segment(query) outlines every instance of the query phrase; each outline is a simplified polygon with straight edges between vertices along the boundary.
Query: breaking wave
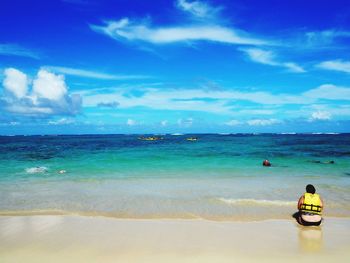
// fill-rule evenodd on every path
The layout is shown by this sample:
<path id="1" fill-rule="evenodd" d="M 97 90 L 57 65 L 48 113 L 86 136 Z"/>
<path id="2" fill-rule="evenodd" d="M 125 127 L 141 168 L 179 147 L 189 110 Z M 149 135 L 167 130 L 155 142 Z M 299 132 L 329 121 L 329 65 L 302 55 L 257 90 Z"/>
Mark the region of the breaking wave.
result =
<path id="1" fill-rule="evenodd" d="M 237 199 L 221 198 L 217 198 L 217 200 L 230 205 L 234 205 L 253 206 L 294 206 L 296 205 L 296 201 L 292 201 L 274 200 L 270 200 L 246 199 Z"/>
<path id="2" fill-rule="evenodd" d="M 25 169 L 26 172 L 30 174 L 40 173 L 44 173 L 48 171 L 48 168 L 43 166 L 39 166 L 41 167 L 33 167 Z"/>

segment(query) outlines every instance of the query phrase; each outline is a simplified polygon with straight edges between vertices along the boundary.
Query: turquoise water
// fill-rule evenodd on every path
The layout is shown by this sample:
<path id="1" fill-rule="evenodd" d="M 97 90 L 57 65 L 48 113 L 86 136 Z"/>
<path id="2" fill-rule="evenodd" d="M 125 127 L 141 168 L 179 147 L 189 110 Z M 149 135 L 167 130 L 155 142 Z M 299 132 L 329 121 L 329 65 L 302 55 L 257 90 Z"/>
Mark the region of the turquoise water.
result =
<path id="1" fill-rule="evenodd" d="M 323 197 L 325 204 L 325 216 L 350 216 L 350 134 L 268 134 L 204 135 L 193 135 L 198 137 L 198 141 L 187 141 L 188 135 L 162 135 L 163 140 L 151 141 L 139 140 L 137 135 L 92 135 L 70 136 L 24 136 L 0 137 L 0 214 L 16 213 L 21 214 L 39 214 L 66 213 L 100 215 L 129 218 L 203 218 L 223 220 L 240 219 L 288 218 L 296 211 L 296 201 L 303 192 L 306 184 L 312 183 Z M 270 159 L 272 167 L 262 167 L 263 159 Z M 327 164 L 328 161 L 334 161 L 334 164 Z"/>

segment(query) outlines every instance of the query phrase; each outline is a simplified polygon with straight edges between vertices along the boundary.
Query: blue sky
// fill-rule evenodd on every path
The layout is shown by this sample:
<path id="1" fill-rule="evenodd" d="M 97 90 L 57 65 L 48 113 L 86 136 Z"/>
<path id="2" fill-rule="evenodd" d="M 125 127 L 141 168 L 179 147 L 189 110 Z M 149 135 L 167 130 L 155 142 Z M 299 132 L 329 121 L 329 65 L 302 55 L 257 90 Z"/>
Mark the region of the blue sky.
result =
<path id="1" fill-rule="evenodd" d="M 15 0 L 2 0 L 0 11 L 0 134 L 140 133 L 253 132 L 350 132 L 350 6 L 346 0 L 279 1 L 275 0 L 205 1 L 175 0 L 171 1 L 81 0 L 23 1 Z"/>

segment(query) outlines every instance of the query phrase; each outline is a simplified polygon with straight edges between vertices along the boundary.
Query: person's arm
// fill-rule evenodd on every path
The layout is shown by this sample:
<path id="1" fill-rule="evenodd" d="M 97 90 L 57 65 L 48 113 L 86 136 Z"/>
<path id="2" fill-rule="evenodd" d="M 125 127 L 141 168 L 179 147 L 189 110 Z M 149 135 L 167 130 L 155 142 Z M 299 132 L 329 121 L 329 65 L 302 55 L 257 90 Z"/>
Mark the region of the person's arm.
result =
<path id="1" fill-rule="evenodd" d="M 300 209 L 301 211 L 301 207 L 304 202 L 304 195 L 302 195 L 299 199 L 297 207 L 299 211 Z"/>
<path id="2" fill-rule="evenodd" d="M 320 198 L 321 204 L 322 209 L 324 209 L 324 203 L 322 198 Z"/>

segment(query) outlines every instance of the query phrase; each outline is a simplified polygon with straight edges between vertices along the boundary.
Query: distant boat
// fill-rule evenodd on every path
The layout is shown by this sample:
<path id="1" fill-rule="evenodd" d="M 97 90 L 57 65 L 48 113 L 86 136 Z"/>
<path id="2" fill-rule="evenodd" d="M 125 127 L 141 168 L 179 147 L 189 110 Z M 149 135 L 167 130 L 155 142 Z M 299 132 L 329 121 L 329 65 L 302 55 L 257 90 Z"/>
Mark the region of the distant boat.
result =
<path id="1" fill-rule="evenodd" d="M 138 138 L 139 140 L 150 141 L 162 140 L 164 138 L 162 137 L 156 136 L 142 137 L 144 136 Z"/>
<path id="2" fill-rule="evenodd" d="M 185 139 L 188 141 L 196 141 L 199 139 L 196 137 L 190 137 Z"/>

